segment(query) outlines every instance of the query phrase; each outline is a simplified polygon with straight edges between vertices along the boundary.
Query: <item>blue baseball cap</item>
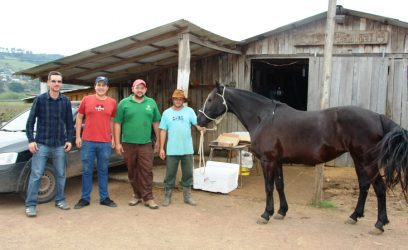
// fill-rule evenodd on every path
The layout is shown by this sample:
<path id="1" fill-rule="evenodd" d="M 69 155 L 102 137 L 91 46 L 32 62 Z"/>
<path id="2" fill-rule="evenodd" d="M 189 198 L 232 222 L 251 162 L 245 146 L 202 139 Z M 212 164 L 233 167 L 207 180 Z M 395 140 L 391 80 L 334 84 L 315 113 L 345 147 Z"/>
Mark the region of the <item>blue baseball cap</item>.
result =
<path id="1" fill-rule="evenodd" d="M 109 83 L 109 81 L 107 77 L 103 76 L 98 76 L 99 77 L 96 77 L 95 83 L 96 85 L 99 81 L 103 81 L 107 86 Z"/>

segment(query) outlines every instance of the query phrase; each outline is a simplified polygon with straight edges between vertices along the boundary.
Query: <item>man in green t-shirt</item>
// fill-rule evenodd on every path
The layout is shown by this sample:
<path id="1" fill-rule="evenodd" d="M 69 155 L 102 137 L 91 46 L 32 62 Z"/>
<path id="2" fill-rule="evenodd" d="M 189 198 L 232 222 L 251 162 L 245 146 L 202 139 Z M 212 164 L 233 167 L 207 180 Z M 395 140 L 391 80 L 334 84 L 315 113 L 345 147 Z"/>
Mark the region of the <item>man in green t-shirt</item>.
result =
<path id="1" fill-rule="evenodd" d="M 133 94 L 119 102 L 114 120 L 114 127 L 115 149 L 117 153 L 123 155 L 128 169 L 128 177 L 134 192 L 133 198 L 129 201 L 129 205 L 133 206 L 138 204 L 143 201 L 146 206 L 153 209 L 157 209 L 158 205 L 154 202 L 152 189 L 153 185 L 153 153 L 159 151 L 159 124 L 161 117 L 156 102 L 151 98 L 145 96 L 147 89 L 147 85 L 144 80 L 139 79 L 134 81 L 132 88 Z M 151 137 L 152 131 L 152 126 L 157 139 L 153 149 Z"/>

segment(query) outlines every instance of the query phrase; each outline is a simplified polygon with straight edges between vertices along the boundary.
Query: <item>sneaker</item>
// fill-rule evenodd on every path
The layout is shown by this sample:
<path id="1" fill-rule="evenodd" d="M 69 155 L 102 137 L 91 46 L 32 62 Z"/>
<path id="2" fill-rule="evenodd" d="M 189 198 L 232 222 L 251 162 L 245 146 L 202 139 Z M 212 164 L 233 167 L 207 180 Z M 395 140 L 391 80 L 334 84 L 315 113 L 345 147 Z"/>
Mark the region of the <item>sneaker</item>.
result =
<path id="1" fill-rule="evenodd" d="M 55 204 L 56 207 L 61 209 L 64 210 L 69 210 L 70 208 L 70 206 L 64 201 L 60 201 Z"/>
<path id="2" fill-rule="evenodd" d="M 35 206 L 29 206 L 31 207 L 26 207 L 25 212 L 28 218 L 29 217 L 36 217 L 37 213 L 36 208 Z"/>
<path id="3" fill-rule="evenodd" d="M 134 196 L 133 197 L 130 201 L 129 199 L 128 205 L 131 206 L 135 206 L 143 201 L 141 200 L 143 199 L 137 198 Z"/>
<path id="4" fill-rule="evenodd" d="M 88 201 L 81 198 L 74 207 L 74 209 L 80 209 L 84 207 L 89 205 L 90 203 Z"/>
<path id="5" fill-rule="evenodd" d="M 102 201 L 101 200 L 100 204 L 103 205 L 110 207 L 117 207 L 117 204 L 108 197 L 106 198 Z"/>
<path id="6" fill-rule="evenodd" d="M 153 199 L 149 200 L 144 203 L 145 206 L 150 208 L 151 209 L 158 209 L 159 207 L 154 201 Z"/>

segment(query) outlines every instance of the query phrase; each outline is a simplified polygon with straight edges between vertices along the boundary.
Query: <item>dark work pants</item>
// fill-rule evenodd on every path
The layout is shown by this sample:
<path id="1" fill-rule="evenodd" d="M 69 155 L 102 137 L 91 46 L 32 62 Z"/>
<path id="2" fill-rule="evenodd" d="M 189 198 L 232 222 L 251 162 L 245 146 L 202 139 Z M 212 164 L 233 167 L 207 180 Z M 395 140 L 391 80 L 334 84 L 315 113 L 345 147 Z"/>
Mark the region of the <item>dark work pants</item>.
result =
<path id="1" fill-rule="evenodd" d="M 135 198 L 139 199 L 141 198 L 145 201 L 153 199 L 152 186 L 153 188 L 153 174 L 152 170 L 153 166 L 153 152 L 152 143 L 144 144 L 137 144 L 123 143 L 124 156 L 128 171 L 128 177 L 134 192 Z"/>

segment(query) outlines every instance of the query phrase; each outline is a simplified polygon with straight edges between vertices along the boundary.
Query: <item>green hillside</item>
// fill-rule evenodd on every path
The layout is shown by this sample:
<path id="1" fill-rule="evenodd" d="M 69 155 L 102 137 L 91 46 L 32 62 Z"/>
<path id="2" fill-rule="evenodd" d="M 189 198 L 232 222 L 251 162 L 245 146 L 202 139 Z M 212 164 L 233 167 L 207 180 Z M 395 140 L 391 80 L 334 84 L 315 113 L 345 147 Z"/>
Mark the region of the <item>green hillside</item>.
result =
<path id="1" fill-rule="evenodd" d="M 37 65 L 31 62 L 25 61 L 24 61 L 21 59 L 16 57 L 3 55 L 0 55 L 0 68 L 1 66 L 6 67 L 8 67 L 14 71 L 16 72 L 22 70 L 36 66 Z"/>
<path id="2" fill-rule="evenodd" d="M 30 51 L 20 49 L 12 48 L 11 49 L 0 47 L 0 101 L 12 101 L 24 99 L 24 98 L 38 94 L 40 90 L 40 84 L 38 79 L 32 79 L 26 76 L 15 75 L 16 72 L 58 59 L 64 56 L 61 55 L 53 54 L 35 54 Z"/>

